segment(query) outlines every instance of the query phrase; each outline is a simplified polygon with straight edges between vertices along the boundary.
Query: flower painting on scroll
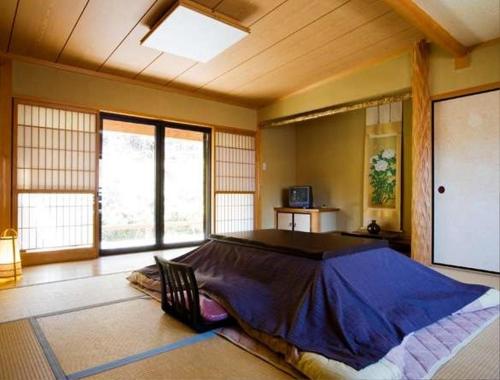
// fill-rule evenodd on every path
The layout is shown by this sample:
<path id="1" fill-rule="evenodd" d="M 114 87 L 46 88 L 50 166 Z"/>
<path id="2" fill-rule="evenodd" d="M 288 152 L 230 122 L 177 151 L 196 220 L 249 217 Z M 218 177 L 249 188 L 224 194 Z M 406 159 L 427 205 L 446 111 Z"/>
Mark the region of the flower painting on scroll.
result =
<path id="1" fill-rule="evenodd" d="M 374 139 L 368 164 L 369 190 L 369 199 L 370 207 L 381 208 L 394 208 L 396 199 L 397 169 L 397 159 L 395 146 L 392 146 L 395 141 L 390 137 Z"/>

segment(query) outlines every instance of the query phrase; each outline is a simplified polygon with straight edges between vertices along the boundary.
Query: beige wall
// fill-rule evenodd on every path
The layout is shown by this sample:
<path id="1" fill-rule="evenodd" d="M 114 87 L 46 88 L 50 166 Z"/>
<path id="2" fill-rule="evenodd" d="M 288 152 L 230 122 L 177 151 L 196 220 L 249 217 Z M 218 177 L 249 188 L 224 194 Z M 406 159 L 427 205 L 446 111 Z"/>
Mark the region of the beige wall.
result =
<path id="1" fill-rule="evenodd" d="M 452 91 L 465 89 L 491 83 L 500 82 L 500 42 L 495 44 L 476 48 L 470 55 L 470 66 L 466 68 L 458 70 L 454 69 L 454 59 L 445 52 L 436 46 L 432 44 L 430 58 L 430 85 L 431 95 L 438 95 Z"/>
<path id="2" fill-rule="evenodd" d="M 341 208 L 337 215 L 337 225 L 339 230 L 355 230 L 361 226 L 362 204 L 365 115 L 364 109 L 310 121 L 297 125 L 297 184 L 307 184 L 313 187 L 314 202 L 317 207 L 322 205 Z"/>
<path id="3" fill-rule="evenodd" d="M 410 55 L 408 52 L 361 70 L 329 80 L 310 88 L 291 95 L 258 110 L 259 121 L 267 120 L 339 104 L 347 103 L 363 99 L 375 97 L 381 94 L 402 91 L 411 87 Z"/>
<path id="4" fill-rule="evenodd" d="M 316 200 L 343 208 L 340 219 L 342 228 L 358 228 L 361 220 L 361 181 L 356 181 L 356 176 L 362 176 L 362 169 L 356 151 L 362 158 L 363 152 L 363 141 L 358 141 L 360 132 L 358 120 L 362 117 L 353 113 L 308 122 L 309 130 L 304 126 L 297 129 L 297 155 L 309 162 L 298 163 L 296 171 L 296 183 L 308 182 L 315 186 Z M 338 104 L 346 103 L 407 89 L 411 87 L 411 69 L 410 54 L 406 53 L 397 57 L 349 74 L 329 80 L 279 100 L 270 105 L 259 110 L 258 115 L 260 121 L 281 117 Z M 470 66 L 463 69 L 455 70 L 453 58 L 434 45 L 431 46 L 430 63 L 430 79 L 431 94 L 435 95 L 500 82 L 500 42 L 478 47 L 471 52 L 470 59 Z M 403 231 L 411 231 L 411 102 L 406 102 L 404 108 L 403 161 Z M 279 191 L 277 183 L 262 181 L 262 193 L 275 193 Z M 339 161 L 334 161 L 340 154 L 350 158 L 352 173 L 341 167 Z M 269 204 L 263 204 L 263 225 L 270 225 Z M 333 172 L 337 178 L 344 177 L 346 186 L 338 185 L 341 181 L 334 181 Z M 327 153 L 326 146 L 338 146 L 337 153 L 332 151 Z M 352 130 L 343 129 L 341 125 L 350 125 Z M 315 128 L 319 133 L 314 136 L 312 132 Z M 328 136 L 328 140 L 322 138 L 318 136 Z M 268 165 L 274 164 L 270 159 Z"/>
<path id="5" fill-rule="evenodd" d="M 13 67 L 13 90 L 14 96 L 26 96 L 98 109 L 118 112 L 144 114 L 160 118 L 197 123 L 254 130 L 257 124 L 256 111 L 251 109 L 163 90 L 85 74 L 72 72 L 45 66 L 15 61 Z"/>
<path id="6" fill-rule="evenodd" d="M 259 121 L 263 121 L 339 104 L 357 101 L 411 88 L 411 60 L 410 53 L 406 52 L 397 57 L 386 60 L 370 67 L 358 70 L 339 77 L 336 77 L 281 99 L 258 110 Z M 469 88 L 500 81 L 500 42 L 478 47 L 470 53 L 470 67 L 456 70 L 454 66 L 454 58 L 435 45 L 431 45 L 430 64 L 430 83 L 431 95 L 436 95 L 452 91 Z"/>
<path id="7" fill-rule="evenodd" d="M 359 110 L 288 126 L 262 130 L 262 158 L 268 169 L 262 172 L 262 228 L 274 228 L 273 206 L 283 206 L 283 192 L 291 185 L 309 185 L 313 187 L 314 205 L 336 207 L 341 209 L 337 216 L 339 230 L 352 231 L 362 226 L 364 141 L 365 135 L 365 110 Z M 411 226 L 411 101 L 404 101 L 403 113 L 403 193 L 402 206 L 403 230 L 410 232 Z"/>
<path id="8" fill-rule="evenodd" d="M 274 218 L 273 207 L 283 205 L 283 193 L 287 188 L 296 184 L 296 154 L 295 150 L 296 144 L 296 133 L 294 125 L 290 126 L 268 129 L 263 129 L 261 135 L 261 157 L 262 165 L 267 166 L 265 171 L 261 165 L 261 194 L 262 228 L 274 228 Z"/>

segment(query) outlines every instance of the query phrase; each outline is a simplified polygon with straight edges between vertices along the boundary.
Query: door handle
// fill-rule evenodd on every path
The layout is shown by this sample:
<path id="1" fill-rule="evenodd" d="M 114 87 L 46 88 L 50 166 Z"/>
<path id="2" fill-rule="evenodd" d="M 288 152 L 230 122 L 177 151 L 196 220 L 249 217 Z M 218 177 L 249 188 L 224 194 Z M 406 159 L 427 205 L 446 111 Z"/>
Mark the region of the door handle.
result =
<path id="1" fill-rule="evenodd" d="M 438 187 L 437 191 L 441 194 L 445 193 L 446 190 L 444 186 L 442 185 Z"/>

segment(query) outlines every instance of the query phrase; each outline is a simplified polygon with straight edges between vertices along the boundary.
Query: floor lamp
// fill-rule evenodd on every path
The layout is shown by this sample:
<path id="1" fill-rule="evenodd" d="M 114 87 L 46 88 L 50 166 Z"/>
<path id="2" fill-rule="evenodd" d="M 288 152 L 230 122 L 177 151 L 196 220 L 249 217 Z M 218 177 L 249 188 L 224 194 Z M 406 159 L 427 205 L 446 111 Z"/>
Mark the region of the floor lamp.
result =
<path id="1" fill-rule="evenodd" d="M 17 281 L 18 277 L 21 276 L 22 272 L 20 253 L 17 241 L 18 234 L 16 230 L 11 228 L 4 230 L 0 236 L 0 281 L 10 281 L 12 280 Z"/>

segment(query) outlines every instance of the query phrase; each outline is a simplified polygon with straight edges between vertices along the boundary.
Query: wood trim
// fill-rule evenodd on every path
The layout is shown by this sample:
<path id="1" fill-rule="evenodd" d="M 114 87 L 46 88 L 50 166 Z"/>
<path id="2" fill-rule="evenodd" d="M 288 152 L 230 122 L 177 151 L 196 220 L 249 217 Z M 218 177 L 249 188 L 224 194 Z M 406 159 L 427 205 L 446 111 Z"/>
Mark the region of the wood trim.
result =
<path id="1" fill-rule="evenodd" d="M 11 206 L 12 200 L 11 196 L 12 192 L 12 62 L 9 60 L 0 60 L 0 154 L 0 231 L 12 227 L 12 221 Z"/>
<path id="2" fill-rule="evenodd" d="M 492 83 L 484 84 L 476 86 L 463 89 L 455 90 L 444 93 L 437 94 L 432 96 L 430 100 L 434 101 L 467 95 L 468 95 L 480 92 L 488 91 L 493 90 L 500 89 L 500 82 L 494 82 Z"/>
<path id="3" fill-rule="evenodd" d="M 252 130 L 226 126 L 222 126 L 215 124 L 205 123 L 187 120 L 186 119 L 166 118 L 163 116 L 153 114 L 138 112 L 133 112 L 126 110 L 111 107 L 103 107 L 99 109 L 86 107 L 76 103 L 65 102 L 65 107 L 69 107 L 66 109 L 77 109 L 81 112 L 97 112 L 112 113 L 125 116 L 136 117 L 158 121 L 181 124 L 189 126 L 197 126 L 214 130 L 216 129 L 223 132 L 245 134 L 250 136 L 254 136 L 257 130 Z M 60 103 L 42 98 L 29 96 L 14 96 L 15 98 L 26 102 L 39 103 L 39 105 L 50 104 L 55 107 L 60 105 Z"/>
<path id="4" fill-rule="evenodd" d="M 95 113 L 96 115 L 100 111 L 94 108 L 86 107 L 79 105 L 65 104 L 59 103 L 55 101 L 47 100 L 39 98 L 26 96 L 13 96 L 16 103 L 15 106 L 20 103 L 25 104 L 50 108 L 55 108 L 63 110 L 79 112 L 90 113 Z"/>
<path id="5" fill-rule="evenodd" d="M 335 74 L 326 78 L 284 95 L 280 96 L 273 100 L 260 105 L 258 109 L 264 108 L 276 102 L 282 101 L 308 92 L 327 84 L 338 80 L 344 77 L 347 77 L 357 72 L 359 72 L 382 63 L 401 56 L 405 54 L 411 54 L 411 49 L 407 47 L 396 50 L 384 55 L 367 60 L 346 69 L 342 70 Z"/>
<path id="6" fill-rule="evenodd" d="M 311 214 L 315 213 L 328 212 L 333 212 L 340 211 L 340 209 L 338 208 L 314 208 L 310 209 L 300 208 L 280 207 L 276 207 L 274 208 L 275 212 L 294 213 Z"/>
<path id="7" fill-rule="evenodd" d="M 282 118 L 266 120 L 260 123 L 259 128 L 270 128 L 275 127 L 321 118 L 331 116 L 339 113 L 343 113 L 367 108 L 384 104 L 389 104 L 394 102 L 403 101 L 411 98 L 411 92 L 405 92 L 399 94 L 387 95 L 383 97 L 361 100 L 354 103 L 337 105 L 320 109 L 292 115 Z"/>
<path id="8" fill-rule="evenodd" d="M 310 232 L 317 233 L 321 232 L 320 227 L 320 218 L 319 213 L 311 213 L 310 215 L 309 213 L 310 221 Z"/>
<path id="9" fill-rule="evenodd" d="M 461 57 L 469 53 L 469 49 L 456 40 L 451 34 L 440 25 L 423 10 L 419 7 L 411 0 L 383 0 L 395 11 L 405 19 L 420 30 L 425 35 L 431 40 L 453 55 L 455 57 Z"/>
<path id="10" fill-rule="evenodd" d="M 255 136 L 255 184 L 254 207 L 254 229 L 261 229 L 262 222 L 261 219 L 262 210 L 261 193 L 260 178 L 261 180 L 261 159 L 262 155 L 261 148 L 261 141 L 262 137 L 261 133 L 261 129 L 257 129 Z"/>
<path id="11" fill-rule="evenodd" d="M 470 48 L 471 51 L 476 49 L 495 45 L 500 44 L 500 37 L 498 37 L 493 39 L 479 43 L 471 47 Z"/>
<path id="12" fill-rule="evenodd" d="M 238 128 L 227 127 L 219 126 L 214 126 L 215 132 L 227 133 L 234 134 L 244 135 L 248 136 L 255 137 L 257 132 L 253 130 L 249 130 Z"/>
<path id="13" fill-rule="evenodd" d="M 247 102 L 242 101 L 238 101 L 231 99 L 226 96 L 209 95 L 198 92 L 193 92 L 150 82 L 143 80 L 97 71 L 82 68 L 48 61 L 17 54 L 0 52 L 0 58 L 15 60 L 27 63 L 34 64 L 69 72 L 86 75 L 103 79 L 113 80 L 134 85 L 160 90 L 168 93 L 172 93 L 182 95 L 189 97 L 207 100 L 246 108 L 256 110 L 258 107 Z"/>
<path id="14" fill-rule="evenodd" d="M 412 126 L 412 205 L 411 212 L 412 216 L 411 253 L 412 258 L 426 265 L 431 264 L 432 246 L 432 148 L 431 113 L 431 101 L 429 91 L 429 52 L 427 44 L 422 40 L 415 45 L 412 60 L 413 121 Z"/>
<path id="15" fill-rule="evenodd" d="M 83 248 L 79 249 L 72 249 L 57 251 L 41 251 L 21 252 L 21 259 L 23 266 L 28 266 L 46 264 L 60 262 L 68 262 L 73 261 L 94 259 L 98 257 L 98 250 L 95 248 Z"/>
<path id="16" fill-rule="evenodd" d="M 458 70 L 466 68 L 470 66 L 471 61 L 470 54 L 466 54 L 466 55 L 459 57 L 455 57 L 454 60 L 454 66 L 455 70 Z"/>

